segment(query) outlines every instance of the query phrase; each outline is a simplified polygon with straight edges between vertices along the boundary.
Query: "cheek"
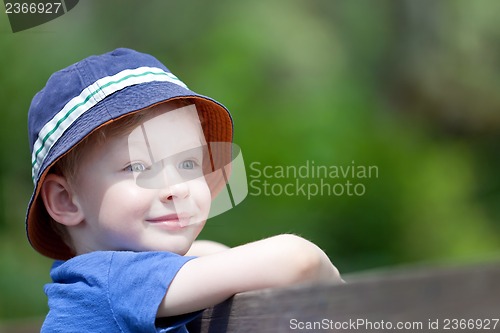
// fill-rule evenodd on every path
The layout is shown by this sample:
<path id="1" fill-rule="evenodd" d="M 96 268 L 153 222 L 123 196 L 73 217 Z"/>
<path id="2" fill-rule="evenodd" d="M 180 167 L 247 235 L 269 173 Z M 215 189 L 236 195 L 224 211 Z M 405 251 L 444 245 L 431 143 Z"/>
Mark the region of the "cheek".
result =
<path id="1" fill-rule="evenodd" d="M 211 200 L 211 193 L 209 187 L 207 183 L 204 179 L 198 179 L 191 182 L 190 189 L 191 194 L 194 198 L 197 204 L 201 211 L 208 215 L 208 211 L 210 210 Z"/>
<path id="2" fill-rule="evenodd" d="M 102 194 L 99 210 L 99 218 L 106 220 L 113 218 L 124 219 L 121 217 L 129 217 L 142 216 L 149 207 L 150 200 L 147 192 L 136 186 L 129 186 L 125 183 L 118 183 L 107 188 Z"/>

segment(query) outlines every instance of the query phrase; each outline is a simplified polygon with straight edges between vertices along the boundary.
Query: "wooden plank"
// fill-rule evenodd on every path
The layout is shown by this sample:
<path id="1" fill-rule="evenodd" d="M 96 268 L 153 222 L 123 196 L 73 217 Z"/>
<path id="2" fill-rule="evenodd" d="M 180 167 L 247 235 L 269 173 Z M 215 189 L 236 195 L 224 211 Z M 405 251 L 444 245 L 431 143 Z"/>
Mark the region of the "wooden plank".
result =
<path id="1" fill-rule="evenodd" d="M 490 321 L 500 318 L 500 263 L 491 263 L 465 267 L 408 269 L 359 275 L 347 277 L 348 283 L 344 285 L 325 284 L 303 285 L 288 288 L 258 291 L 239 294 L 219 305 L 204 311 L 202 318 L 190 325 L 190 332 L 212 333 L 255 332 L 261 333 L 333 331 L 382 331 L 395 330 L 399 324 L 410 328 L 405 331 L 422 332 L 479 331 L 479 326 L 485 327 L 489 318 L 491 331 L 500 331 L 500 322 Z"/>
<path id="2" fill-rule="evenodd" d="M 7 322 L 0 323 L 0 333 L 39 333 L 41 326 L 43 322 L 43 318 L 27 318 L 25 319 L 11 320 Z"/>

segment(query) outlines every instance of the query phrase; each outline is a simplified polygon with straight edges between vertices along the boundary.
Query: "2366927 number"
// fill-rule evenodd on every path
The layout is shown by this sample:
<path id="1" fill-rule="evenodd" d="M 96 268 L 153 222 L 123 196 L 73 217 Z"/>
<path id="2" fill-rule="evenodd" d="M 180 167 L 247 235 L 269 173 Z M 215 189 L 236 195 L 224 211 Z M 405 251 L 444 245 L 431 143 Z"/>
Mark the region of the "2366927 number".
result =
<path id="1" fill-rule="evenodd" d="M 443 329 L 446 330 L 492 330 L 496 329 L 498 322 L 499 324 L 499 319 L 443 319 Z"/>
<path id="2" fill-rule="evenodd" d="M 16 2 L 6 2 L 5 5 L 5 13 L 8 14 L 57 14 L 61 8 L 62 4 L 61 2 L 35 3 L 23 2 L 24 3 Z"/>

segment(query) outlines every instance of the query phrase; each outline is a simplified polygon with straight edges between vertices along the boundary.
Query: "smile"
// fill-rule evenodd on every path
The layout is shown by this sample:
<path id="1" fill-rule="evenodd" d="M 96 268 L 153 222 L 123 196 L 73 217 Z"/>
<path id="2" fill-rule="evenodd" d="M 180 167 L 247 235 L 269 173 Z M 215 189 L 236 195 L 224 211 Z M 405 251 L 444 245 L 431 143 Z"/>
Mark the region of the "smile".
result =
<path id="1" fill-rule="evenodd" d="M 190 225 L 191 217 L 190 215 L 185 213 L 179 214 L 170 214 L 162 216 L 151 218 L 146 220 L 147 222 L 169 230 L 180 230 L 185 228 Z"/>

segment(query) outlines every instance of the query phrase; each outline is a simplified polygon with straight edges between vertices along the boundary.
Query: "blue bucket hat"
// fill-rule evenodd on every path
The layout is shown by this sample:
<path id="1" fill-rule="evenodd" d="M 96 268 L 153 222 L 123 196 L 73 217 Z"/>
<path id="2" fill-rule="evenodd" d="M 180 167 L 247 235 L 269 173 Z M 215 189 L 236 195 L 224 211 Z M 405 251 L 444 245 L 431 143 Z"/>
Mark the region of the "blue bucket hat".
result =
<path id="1" fill-rule="evenodd" d="M 194 103 L 203 122 L 203 126 L 206 142 L 232 142 L 233 132 L 233 124 L 229 111 L 220 103 L 208 97 L 200 95 L 192 91 L 153 56 L 124 48 L 120 48 L 102 55 L 91 56 L 53 74 L 47 82 L 45 87 L 33 97 L 28 116 L 28 127 L 32 161 L 32 176 L 34 184 L 34 191 L 30 200 L 26 217 L 26 227 L 28 239 L 35 250 L 50 258 L 64 260 L 71 258 L 74 254 L 54 228 L 39 194 L 41 185 L 50 169 L 59 159 L 95 130 L 122 117 L 164 102 L 180 99 L 188 99 Z"/>

